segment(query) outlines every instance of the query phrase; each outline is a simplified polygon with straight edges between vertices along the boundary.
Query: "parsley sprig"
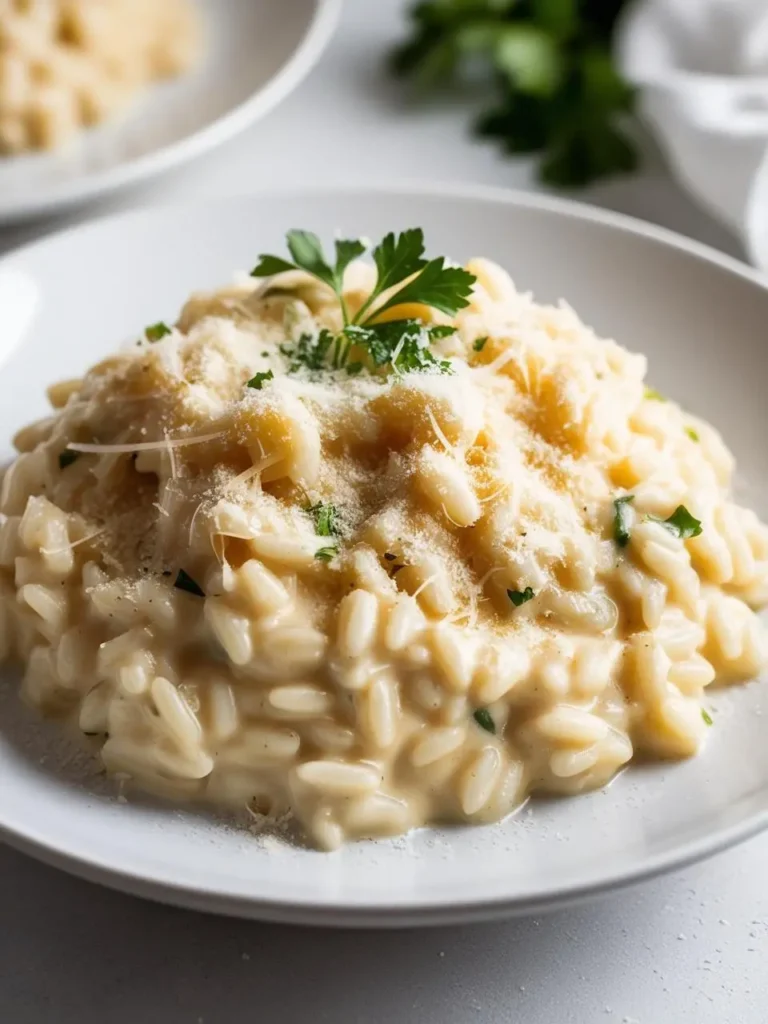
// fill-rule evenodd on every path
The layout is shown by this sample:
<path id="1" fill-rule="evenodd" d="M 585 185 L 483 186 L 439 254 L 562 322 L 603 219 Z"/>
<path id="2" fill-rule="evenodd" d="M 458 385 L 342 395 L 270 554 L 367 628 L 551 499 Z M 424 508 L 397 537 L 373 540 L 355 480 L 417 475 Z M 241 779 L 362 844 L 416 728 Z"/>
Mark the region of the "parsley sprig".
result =
<path id="1" fill-rule="evenodd" d="M 634 92 L 620 75 L 611 58 L 611 41 L 617 16 L 628 0 L 420 0 L 411 8 L 412 37 L 394 52 L 391 65 L 396 73 L 406 75 L 423 88 L 438 86 L 468 70 L 476 84 L 478 69 L 487 66 L 499 100 L 477 122 L 478 134 L 496 139 L 508 154 L 541 153 L 539 174 L 544 182 L 557 187 L 580 187 L 605 176 L 633 171 L 637 164 L 637 152 L 622 123 L 633 106 Z"/>
<path id="2" fill-rule="evenodd" d="M 327 369 L 345 369 L 351 375 L 359 373 L 365 365 L 359 360 L 349 362 L 353 348 L 360 349 L 372 369 L 388 366 L 395 372 L 429 371 L 451 373 L 450 362 L 436 359 L 430 350 L 431 342 L 455 332 L 453 327 L 428 325 L 414 318 L 409 318 L 380 322 L 381 315 L 404 304 L 421 304 L 450 316 L 467 306 L 475 277 L 463 268 L 446 265 L 444 256 L 426 260 L 423 232 L 419 227 L 396 234 L 391 232 L 371 251 L 378 275 L 372 292 L 356 312 L 350 313 L 343 291 L 344 272 L 351 261 L 363 255 L 369 246 L 360 239 L 336 239 L 334 261 L 327 260 L 319 238 L 311 232 L 299 230 L 287 232 L 287 246 L 293 261 L 263 253 L 251 275 L 260 278 L 292 270 L 303 270 L 329 286 L 339 301 L 343 325 L 339 334 L 324 328 L 314 336 L 303 334 L 295 344 L 284 344 L 281 350 L 289 360 L 289 373 L 305 368 L 314 372 Z"/>

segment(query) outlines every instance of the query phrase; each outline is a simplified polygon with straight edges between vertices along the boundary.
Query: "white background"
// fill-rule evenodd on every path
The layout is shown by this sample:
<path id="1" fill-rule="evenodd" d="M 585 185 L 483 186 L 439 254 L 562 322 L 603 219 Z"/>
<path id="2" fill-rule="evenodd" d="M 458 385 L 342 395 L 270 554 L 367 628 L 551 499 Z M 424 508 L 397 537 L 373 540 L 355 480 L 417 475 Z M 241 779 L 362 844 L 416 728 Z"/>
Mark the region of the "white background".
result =
<path id="1" fill-rule="evenodd" d="M 79 882 L 0 847 L 0 1021 L 10 1024 L 230 1024 L 241 1021 L 352 1024 L 601 1024 L 764 1024 L 768 1019 L 768 839 L 758 839 L 699 867 L 580 908 L 504 924 L 423 931 L 380 933 L 319 932 L 211 918 L 145 903 Z M 178 201 L 279 186 L 376 180 L 457 181 L 532 188 L 529 165 L 502 159 L 493 147 L 473 141 L 466 130 L 478 98 L 436 102 L 425 108 L 412 107 L 382 69 L 383 54 L 403 32 L 405 5 L 399 0 L 347 0 L 339 31 L 319 67 L 285 105 L 230 146 L 169 179 L 99 207 L 99 214 L 143 202 Z M 651 152 L 644 173 L 636 178 L 597 187 L 587 199 L 667 225 L 739 256 L 739 243 L 697 211 L 670 180 Z M 51 221 L 0 234 L 0 251 L 56 227 Z"/>

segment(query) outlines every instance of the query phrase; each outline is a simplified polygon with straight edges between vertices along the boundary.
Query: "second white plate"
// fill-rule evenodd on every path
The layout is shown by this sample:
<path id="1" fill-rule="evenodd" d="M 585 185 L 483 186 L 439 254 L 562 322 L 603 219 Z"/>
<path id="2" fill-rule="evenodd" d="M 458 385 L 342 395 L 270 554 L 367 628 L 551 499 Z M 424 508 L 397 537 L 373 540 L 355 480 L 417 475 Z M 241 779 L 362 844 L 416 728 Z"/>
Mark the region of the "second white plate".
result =
<path id="1" fill-rule="evenodd" d="M 79 135 L 67 148 L 55 152 L 0 158 L 0 225 L 50 213 L 99 197 L 165 172 L 227 141 L 277 105 L 300 83 L 324 50 L 335 28 L 342 0 L 197 0 L 204 22 L 206 49 L 200 66 L 184 77 L 147 89 L 125 115 Z"/>

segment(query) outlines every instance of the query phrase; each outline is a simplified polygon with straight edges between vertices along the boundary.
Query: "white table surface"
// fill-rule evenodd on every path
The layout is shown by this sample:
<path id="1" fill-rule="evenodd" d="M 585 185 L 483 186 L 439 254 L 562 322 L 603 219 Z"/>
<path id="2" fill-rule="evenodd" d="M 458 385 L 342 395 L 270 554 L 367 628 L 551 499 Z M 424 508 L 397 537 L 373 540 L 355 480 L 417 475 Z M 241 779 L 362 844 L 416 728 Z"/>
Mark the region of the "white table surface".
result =
<path id="1" fill-rule="evenodd" d="M 136 900 L 80 882 L 0 846 L 0 1023 L 5 1024 L 207 1024 L 330 1022 L 334 1024 L 611 1024 L 764 1024 L 768 1019 L 768 839 L 752 841 L 708 863 L 582 907 L 508 923 L 425 931 L 371 932 L 322 932 L 206 917 Z M 403 30 L 402 0 L 347 0 L 338 34 L 318 68 L 289 101 L 239 140 L 175 176 L 89 211 L 66 216 L 64 224 L 140 203 L 178 201 L 279 186 L 376 180 L 455 181 L 532 188 L 529 164 L 503 160 L 493 147 L 471 141 L 466 128 L 475 103 L 434 103 L 428 110 L 410 107 L 382 69 L 382 55 Z M 739 243 L 692 206 L 652 156 L 642 176 L 598 187 L 586 197 L 594 202 L 657 222 L 739 255 Z M 49 221 L 0 233 L 0 252 L 58 226 Z"/>

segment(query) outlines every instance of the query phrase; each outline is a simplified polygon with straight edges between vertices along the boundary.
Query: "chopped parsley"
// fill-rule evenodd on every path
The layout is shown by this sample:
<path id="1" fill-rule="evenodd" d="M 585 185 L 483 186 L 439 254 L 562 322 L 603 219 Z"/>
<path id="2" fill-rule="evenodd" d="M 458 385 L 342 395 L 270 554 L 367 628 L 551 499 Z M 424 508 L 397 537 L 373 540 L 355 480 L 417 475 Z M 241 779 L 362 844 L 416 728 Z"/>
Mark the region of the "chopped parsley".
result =
<path id="1" fill-rule="evenodd" d="M 647 400 L 661 401 L 663 402 L 667 400 L 660 392 L 653 388 L 646 387 L 644 391 L 644 398 Z"/>
<path id="2" fill-rule="evenodd" d="M 317 550 L 314 557 L 320 561 L 325 562 L 330 562 L 338 553 L 338 548 L 335 546 L 327 546 Z"/>
<path id="3" fill-rule="evenodd" d="M 260 390 L 263 388 L 264 383 L 274 379 L 274 374 L 271 369 L 265 372 L 257 372 L 252 378 L 248 380 L 246 386 L 253 389 Z"/>
<path id="4" fill-rule="evenodd" d="M 626 495 L 618 498 L 614 500 L 614 539 L 619 547 L 626 547 L 630 540 L 630 525 L 627 506 L 634 501 L 634 495 Z"/>
<path id="5" fill-rule="evenodd" d="M 507 590 L 507 594 L 509 599 L 515 607 L 519 607 L 524 604 L 533 599 L 535 595 L 534 592 L 530 586 L 527 586 L 523 591 Z"/>
<path id="6" fill-rule="evenodd" d="M 332 504 L 319 503 L 308 507 L 304 510 L 315 520 L 315 530 L 317 535 L 322 536 L 341 536 L 341 517 L 338 508 Z"/>
<path id="7" fill-rule="evenodd" d="M 477 352 L 481 352 L 485 346 L 488 340 L 488 336 L 486 336 L 475 339 L 473 343 L 473 349 Z"/>
<path id="8" fill-rule="evenodd" d="M 164 321 L 160 321 L 145 328 L 144 333 L 148 342 L 155 343 L 171 333 L 171 329 Z"/>
<path id="9" fill-rule="evenodd" d="M 205 593 L 196 581 L 183 569 L 179 569 L 178 573 L 173 585 L 177 589 L 181 590 L 198 597 L 205 597 Z"/>
<path id="10" fill-rule="evenodd" d="M 335 344 L 336 339 L 332 332 L 323 328 L 317 335 L 302 334 L 294 345 L 287 343 L 280 346 L 281 353 L 290 359 L 288 373 L 295 373 L 304 367 L 311 372 L 327 369 L 327 355 Z"/>
<path id="11" fill-rule="evenodd" d="M 64 470 L 75 462 L 79 457 L 80 453 L 69 450 L 65 450 L 58 455 L 58 462 L 60 470 Z"/>
<path id="12" fill-rule="evenodd" d="M 408 319 L 367 326 L 350 325 L 342 332 L 350 344 L 358 345 L 366 350 L 375 367 L 390 366 L 394 372 L 416 372 L 428 370 L 444 373 L 453 373 L 450 362 L 436 359 L 429 348 L 432 341 L 454 332 L 454 327 L 427 326 L 416 320 Z"/>
<path id="13" fill-rule="evenodd" d="M 485 708 L 477 708 L 473 714 L 473 718 L 480 727 L 492 734 L 496 734 L 496 726 L 494 720 L 489 711 Z"/>
<path id="14" fill-rule="evenodd" d="M 690 427 L 686 427 L 685 430 L 686 435 L 693 441 L 698 443 L 700 440 L 700 436 L 694 428 Z"/>
<path id="15" fill-rule="evenodd" d="M 712 726 L 714 723 L 712 718 L 708 711 L 704 708 L 702 708 L 701 711 L 702 718 L 707 726 Z"/>
<path id="16" fill-rule="evenodd" d="M 665 520 L 658 519 L 655 517 L 650 517 L 665 527 L 679 538 L 684 539 L 695 537 L 700 535 L 703 531 L 702 523 L 698 520 L 689 512 L 685 506 L 681 505 Z"/>
<path id="17" fill-rule="evenodd" d="M 388 366 L 392 372 L 453 372 L 450 363 L 436 358 L 429 349 L 431 342 L 455 332 L 452 326 L 430 326 L 417 319 L 399 319 L 383 323 L 377 322 L 382 314 L 403 304 L 421 304 L 449 316 L 467 306 L 475 277 L 463 268 L 446 265 L 445 257 L 425 260 L 423 231 L 419 227 L 396 234 L 391 232 L 371 251 L 378 275 L 373 290 L 357 312 L 350 316 L 343 291 L 344 271 L 351 261 L 366 252 L 368 246 L 361 240 L 336 240 L 334 264 L 327 260 L 318 236 L 306 231 L 289 231 L 286 244 L 293 261 L 263 253 L 251 276 L 263 277 L 301 268 L 333 289 L 340 304 L 343 326 L 338 335 L 324 328 L 316 336 L 302 335 L 297 343 L 281 346 L 281 351 L 290 359 L 289 374 L 304 368 L 312 372 L 344 368 L 354 376 L 367 365 L 373 370 Z M 350 363 L 349 358 L 353 346 L 363 356 Z"/>

